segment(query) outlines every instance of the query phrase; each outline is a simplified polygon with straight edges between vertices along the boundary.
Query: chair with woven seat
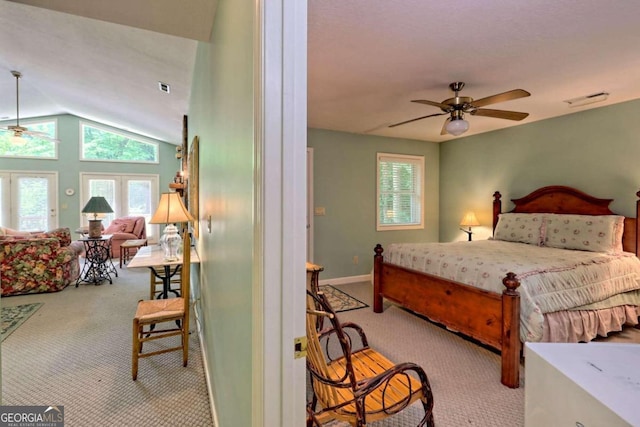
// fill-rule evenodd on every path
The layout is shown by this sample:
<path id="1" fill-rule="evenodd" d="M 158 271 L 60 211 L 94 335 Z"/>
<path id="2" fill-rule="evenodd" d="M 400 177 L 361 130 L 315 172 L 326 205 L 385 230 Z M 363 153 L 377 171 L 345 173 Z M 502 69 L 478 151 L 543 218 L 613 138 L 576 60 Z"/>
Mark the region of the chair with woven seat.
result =
<path id="1" fill-rule="evenodd" d="M 369 346 L 365 333 L 359 326 L 351 322 L 341 323 L 323 293 L 307 290 L 307 369 L 310 375 L 313 396 L 307 407 L 307 427 L 323 425 L 333 420 L 347 421 L 353 426 L 364 426 L 371 422 L 377 421 L 400 412 L 420 399 L 425 414 L 417 426 L 434 426 L 433 413 L 433 396 L 427 375 L 421 367 L 412 363 L 394 364 Z M 320 318 L 329 320 L 329 327 L 319 330 Z M 359 340 L 359 350 L 352 349 Z"/>
<path id="2" fill-rule="evenodd" d="M 176 298 L 143 300 L 139 301 L 133 321 L 132 377 L 133 381 L 137 379 L 139 359 L 173 351 L 182 351 L 183 366 L 187 366 L 188 359 L 190 278 L 190 244 L 189 233 L 184 233 L 181 278 L 181 296 Z M 143 354 L 143 343 L 150 341 L 175 336 L 181 336 L 180 345 L 149 352 Z M 167 323 L 173 327 L 168 326 L 163 329 L 156 329 L 156 325 Z"/>
<path id="3" fill-rule="evenodd" d="M 163 279 L 155 274 L 163 269 L 157 268 L 150 270 L 150 299 L 154 299 L 160 295 L 163 291 Z M 178 295 L 182 295 L 182 282 L 181 273 L 182 269 L 181 265 L 176 267 L 177 271 L 173 275 L 170 280 L 170 287 L 169 291 L 175 293 L 177 292 Z M 177 287 L 172 286 L 177 284 Z"/>

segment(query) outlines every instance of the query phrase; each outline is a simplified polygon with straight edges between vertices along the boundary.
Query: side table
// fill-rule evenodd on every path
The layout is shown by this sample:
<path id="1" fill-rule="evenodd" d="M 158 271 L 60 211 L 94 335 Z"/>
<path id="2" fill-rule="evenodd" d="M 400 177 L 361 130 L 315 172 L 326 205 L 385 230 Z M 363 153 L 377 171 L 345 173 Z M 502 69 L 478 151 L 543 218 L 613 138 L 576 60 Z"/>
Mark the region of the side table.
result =
<path id="1" fill-rule="evenodd" d="M 147 246 L 147 239 L 133 239 L 131 240 L 127 240 L 122 243 L 120 247 L 120 252 L 119 267 L 122 268 L 123 264 L 127 265 L 126 264 L 130 259 L 131 255 L 130 250 L 132 249 L 136 249 L 136 253 L 139 248 L 143 246 Z"/>
<path id="2" fill-rule="evenodd" d="M 85 262 L 81 273 L 76 283 L 76 288 L 81 283 L 93 283 L 96 285 L 107 279 L 111 285 L 113 283 L 111 276 L 112 272 L 117 277 L 117 272 L 111 260 L 111 235 L 104 235 L 98 238 L 91 238 L 85 237 L 78 240 L 84 243 L 85 255 Z"/>

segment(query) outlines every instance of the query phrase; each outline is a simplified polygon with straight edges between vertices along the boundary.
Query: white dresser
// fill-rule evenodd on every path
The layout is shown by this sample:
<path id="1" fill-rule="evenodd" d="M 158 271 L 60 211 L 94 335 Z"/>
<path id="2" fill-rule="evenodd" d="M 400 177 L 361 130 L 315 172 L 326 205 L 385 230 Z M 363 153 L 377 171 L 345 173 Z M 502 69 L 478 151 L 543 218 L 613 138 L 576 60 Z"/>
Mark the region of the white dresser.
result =
<path id="1" fill-rule="evenodd" d="M 559 343 L 525 343 L 525 427 L 552 426 L 589 427 L 640 426 L 640 344 L 606 343 L 569 344 Z"/>

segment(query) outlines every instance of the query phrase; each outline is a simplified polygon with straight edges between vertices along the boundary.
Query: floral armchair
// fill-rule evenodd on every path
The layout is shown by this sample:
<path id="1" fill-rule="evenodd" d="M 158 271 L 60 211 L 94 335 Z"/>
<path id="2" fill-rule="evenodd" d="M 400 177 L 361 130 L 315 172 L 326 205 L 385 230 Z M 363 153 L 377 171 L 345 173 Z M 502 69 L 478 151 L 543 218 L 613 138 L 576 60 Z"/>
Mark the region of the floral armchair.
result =
<path id="1" fill-rule="evenodd" d="M 60 291 L 77 280 L 79 273 L 78 251 L 71 245 L 71 236 L 69 228 L 60 228 L 48 232 L 38 233 L 27 236 L 6 236 L 0 237 L 0 273 L 1 293 L 2 297 L 14 295 Z"/>

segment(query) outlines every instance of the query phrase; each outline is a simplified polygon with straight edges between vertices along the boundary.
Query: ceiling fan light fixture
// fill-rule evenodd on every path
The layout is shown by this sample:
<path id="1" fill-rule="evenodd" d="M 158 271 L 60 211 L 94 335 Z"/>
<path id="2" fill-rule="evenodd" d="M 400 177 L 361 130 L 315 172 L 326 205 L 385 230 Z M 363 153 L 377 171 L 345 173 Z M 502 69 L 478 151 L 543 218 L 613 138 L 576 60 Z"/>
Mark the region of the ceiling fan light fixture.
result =
<path id="1" fill-rule="evenodd" d="M 10 139 L 11 144 L 18 146 L 24 146 L 27 142 L 25 138 L 20 134 L 19 134 L 16 132 Z"/>
<path id="2" fill-rule="evenodd" d="M 469 128 L 469 122 L 468 122 L 462 118 L 452 118 L 452 120 L 447 123 L 446 128 L 447 133 L 452 134 L 450 135 L 458 136 L 466 132 Z"/>

